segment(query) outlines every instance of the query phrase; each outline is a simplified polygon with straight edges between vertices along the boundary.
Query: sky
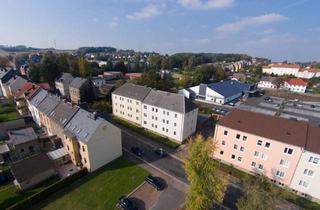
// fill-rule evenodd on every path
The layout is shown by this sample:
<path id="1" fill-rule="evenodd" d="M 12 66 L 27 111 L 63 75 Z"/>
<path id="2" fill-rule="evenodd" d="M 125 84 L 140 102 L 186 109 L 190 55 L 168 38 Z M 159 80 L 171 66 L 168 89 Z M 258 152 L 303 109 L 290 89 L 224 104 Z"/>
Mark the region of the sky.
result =
<path id="1" fill-rule="evenodd" d="M 73 49 L 83 46 L 110 46 L 123 49 L 132 49 L 140 51 L 152 51 L 170 54 L 182 52 L 244 53 L 254 56 L 270 58 L 274 61 L 309 61 L 320 60 L 320 0 L 314 0 L 53 0 L 1 0 L 0 25 L 0 44 L 7 45 L 23 45 L 42 48 L 55 47 L 61 49 Z"/>

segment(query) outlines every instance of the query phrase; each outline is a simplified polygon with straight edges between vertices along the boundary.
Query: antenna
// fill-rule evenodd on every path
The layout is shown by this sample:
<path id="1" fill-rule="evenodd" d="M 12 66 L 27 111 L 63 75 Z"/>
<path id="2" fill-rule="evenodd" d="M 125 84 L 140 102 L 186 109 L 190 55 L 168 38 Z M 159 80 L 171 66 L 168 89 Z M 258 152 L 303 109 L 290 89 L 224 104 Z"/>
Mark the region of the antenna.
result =
<path id="1" fill-rule="evenodd" d="M 56 48 L 56 40 L 53 40 L 54 48 L 55 50 Z"/>

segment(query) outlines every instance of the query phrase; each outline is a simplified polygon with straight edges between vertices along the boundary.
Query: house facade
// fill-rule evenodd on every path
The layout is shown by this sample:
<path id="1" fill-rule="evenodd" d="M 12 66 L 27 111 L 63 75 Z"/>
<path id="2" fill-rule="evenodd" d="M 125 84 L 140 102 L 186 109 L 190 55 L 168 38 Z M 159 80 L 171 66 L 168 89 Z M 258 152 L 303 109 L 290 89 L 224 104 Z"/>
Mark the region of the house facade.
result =
<path id="1" fill-rule="evenodd" d="M 92 88 L 90 85 L 90 81 L 89 80 L 84 78 L 76 77 L 70 84 L 69 88 L 69 92 L 70 98 L 72 102 L 78 104 L 78 103 L 86 101 L 89 95 Z"/>
<path id="2" fill-rule="evenodd" d="M 28 108 L 34 121 L 35 121 L 38 126 L 41 126 L 39 110 L 38 107 L 40 104 L 48 94 L 48 92 L 44 90 L 39 87 L 38 87 L 34 94 L 28 98 L 27 102 Z"/>
<path id="3" fill-rule="evenodd" d="M 66 126 L 64 130 L 64 135 L 63 142 L 64 146 L 68 152 L 71 157 L 72 162 L 77 165 L 81 165 L 85 167 L 90 171 L 93 171 L 99 168 L 117 158 L 122 155 L 121 130 L 115 126 L 92 113 L 90 113 L 82 109 L 80 109 L 74 116 Z"/>
<path id="4" fill-rule="evenodd" d="M 157 91 L 146 87 L 127 83 L 117 89 L 112 94 L 112 98 L 113 114 L 118 117 L 122 118 L 145 128 L 151 131 L 181 143 L 187 138 L 195 132 L 196 128 L 198 110 L 194 103 L 182 95 L 161 91 Z"/>
<path id="5" fill-rule="evenodd" d="M 69 73 L 63 73 L 60 78 L 58 78 L 55 82 L 55 86 L 59 91 L 62 96 L 69 96 L 69 86 L 72 81 L 73 81 L 74 77 Z"/>
<path id="6" fill-rule="evenodd" d="M 307 82 L 305 82 L 301 79 L 290 79 L 286 81 L 285 80 L 283 86 L 281 87 L 288 90 L 292 92 L 301 93 L 305 93 L 307 86 Z"/>
<path id="7" fill-rule="evenodd" d="M 291 75 L 296 76 L 298 73 L 301 67 L 299 65 L 293 64 L 287 64 L 277 63 L 273 63 L 262 67 L 262 72 L 268 74 L 272 74 L 281 76 L 286 75 Z"/>
<path id="8" fill-rule="evenodd" d="M 149 88 L 132 84 L 126 83 L 117 89 L 113 92 L 112 93 L 112 99 L 113 115 L 124 119 L 136 124 L 141 125 L 142 123 L 142 102 L 151 90 L 151 88 Z"/>
<path id="9" fill-rule="evenodd" d="M 262 174 L 278 185 L 289 187 L 295 191 L 307 196 L 309 198 L 314 198 L 319 199 L 319 192 L 320 186 L 318 177 L 320 160 L 319 151 L 319 142 L 320 128 L 304 122 L 294 121 L 288 119 L 240 110 L 234 110 L 223 118 L 217 122 L 213 141 L 217 148 L 213 155 L 214 158 L 228 164 L 232 165 L 244 171 L 254 174 Z"/>
<path id="10" fill-rule="evenodd" d="M 155 90 L 151 90 L 143 101 L 142 106 L 142 127 L 169 138 L 181 143 L 196 131 L 198 109 L 196 105 L 188 99 L 182 95 L 160 91 Z"/>
<path id="11" fill-rule="evenodd" d="M 276 82 L 275 84 L 276 78 L 276 77 L 267 76 L 263 76 L 263 78 L 262 76 L 257 86 L 258 88 L 267 89 L 276 89 L 277 87 Z"/>
<path id="12" fill-rule="evenodd" d="M 8 97 L 8 94 L 9 90 L 7 85 L 6 84 L 13 76 L 17 74 L 17 72 L 11 69 L 4 69 L 0 68 L 0 96 Z"/>

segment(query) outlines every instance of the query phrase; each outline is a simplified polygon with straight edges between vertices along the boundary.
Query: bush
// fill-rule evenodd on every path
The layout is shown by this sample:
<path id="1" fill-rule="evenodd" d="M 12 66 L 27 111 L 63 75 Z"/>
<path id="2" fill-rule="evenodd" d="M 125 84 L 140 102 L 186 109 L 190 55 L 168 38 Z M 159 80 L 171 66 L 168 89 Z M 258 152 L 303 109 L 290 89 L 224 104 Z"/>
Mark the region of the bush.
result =
<path id="1" fill-rule="evenodd" d="M 142 127 L 138 126 L 124 120 L 114 116 L 112 116 L 112 120 L 117 123 L 122 125 L 136 132 L 145 136 L 161 143 L 172 148 L 176 148 L 180 146 L 181 145 L 175 142 L 174 142 L 167 138 L 156 134 L 147 130 Z"/>
<path id="2" fill-rule="evenodd" d="M 71 184 L 80 178 L 86 175 L 87 173 L 87 169 L 82 169 L 76 173 L 66 178 L 62 179 L 55 183 L 49 186 L 43 190 L 21 201 L 16 203 L 8 208 L 6 209 L 11 210 L 18 210 L 31 208 L 34 205 L 45 199 L 52 194 L 58 191 Z"/>

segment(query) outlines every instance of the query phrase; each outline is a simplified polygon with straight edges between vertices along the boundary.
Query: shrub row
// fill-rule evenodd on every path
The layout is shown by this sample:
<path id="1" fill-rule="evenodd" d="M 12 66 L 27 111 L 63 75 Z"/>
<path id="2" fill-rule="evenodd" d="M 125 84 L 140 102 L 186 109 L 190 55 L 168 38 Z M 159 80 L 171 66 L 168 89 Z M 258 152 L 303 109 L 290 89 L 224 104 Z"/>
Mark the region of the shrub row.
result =
<path id="1" fill-rule="evenodd" d="M 45 200 L 49 196 L 58 191 L 71 184 L 77 180 L 84 176 L 88 173 L 87 169 L 83 169 L 66 178 L 60 180 L 41 191 L 21 201 L 16 203 L 8 208 L 6 209 L 9 210 L 24 210 L 30 208 L 41 201 Z"/>

